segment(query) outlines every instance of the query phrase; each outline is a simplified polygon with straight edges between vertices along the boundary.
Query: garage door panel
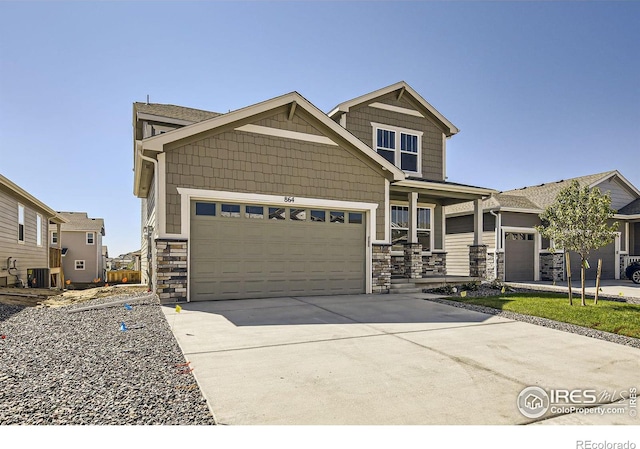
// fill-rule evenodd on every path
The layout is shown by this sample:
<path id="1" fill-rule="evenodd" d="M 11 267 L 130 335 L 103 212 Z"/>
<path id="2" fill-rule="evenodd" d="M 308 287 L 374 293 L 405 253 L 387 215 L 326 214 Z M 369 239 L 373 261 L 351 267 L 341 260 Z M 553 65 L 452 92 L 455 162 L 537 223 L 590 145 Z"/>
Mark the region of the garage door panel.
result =
<path id="1" fill-rule="evenodd" d="M 363 224 L 334 223 L 290 220 L 288 211 L 285 220 L 271 220 L 250 218 L 222 217 L 199 216 L 192 213 L 191 234 L 191 300 L 229 299 L 340 293 L 363 293 L 365 286 L 365 228 Z"/>
<path id="2" fill-rule="evenodd" d="M 535 276 L 534 269 L 535 241 L 532 234 L 528 233 L 505 233 L 505 281 L 533 281 Z"/>
<path id="3" fill-rule="evenodd" d="M 590 280 L 596 279 L 597 275 L 597 269 L 598 259 L 602 258 L 602 266 L 601 279 L 615 279 L 615 243 L 613 242 L 604 247 L 591 251 L 588 260 L 590 267 L 585 270 L 585 279 Z M 572 278 L 576 279 L 580 279 L 581 273 L 581 257 L 576 253 L 570 252 Z"/>

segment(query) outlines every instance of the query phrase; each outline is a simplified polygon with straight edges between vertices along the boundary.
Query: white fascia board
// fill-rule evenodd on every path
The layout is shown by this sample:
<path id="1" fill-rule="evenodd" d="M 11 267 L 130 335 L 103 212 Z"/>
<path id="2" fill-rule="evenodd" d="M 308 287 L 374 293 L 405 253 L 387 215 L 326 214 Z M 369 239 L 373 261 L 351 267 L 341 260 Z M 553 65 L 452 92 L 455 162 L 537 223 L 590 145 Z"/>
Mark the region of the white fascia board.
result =
<path id="1" fill-rule="evenodd" d="M 162 152 L 165 144 L 169 143 L 223 126 L 295 102 L 308 113 L 333 131 L 382 167 L 382 169 L 391 173 L 394 181 L 406 179 L 404 173 L 331 119 L 297 92 L 293 92 L 252 106 L 235 111 L 201 122 L 143 140 L 142 145 L 144 150 Z"/>
<path id="2" fill-rule="evenodd" d="M 489 196 L 494 193 L 499 193 L 495 190 L 486 188 L 467 186 L 462 186 L 438 183 L 426 181 L 406 180 L 393 183 L 393 186 L 414 188 L 421 189 L 426 189 L 444 192 L 460 193 L 471 194 L 481 196 Z"/>
<path id="3" fill-rule="evenodd" d="M 538 215 L 544 212 L 544 210 L 540 209 L 526 209 L 516 208 L 502 207 L 494 210 L 502 212 L 527 213 L 532 214 L 538 214 Z"/>
<path id="4" fill-rule="evenodd" d="M 623 220 L 636 220 L 640 219 L 640 214 L 627 215 L 621 214 L 614 214 L 613 217 L 614 219 Z"/>

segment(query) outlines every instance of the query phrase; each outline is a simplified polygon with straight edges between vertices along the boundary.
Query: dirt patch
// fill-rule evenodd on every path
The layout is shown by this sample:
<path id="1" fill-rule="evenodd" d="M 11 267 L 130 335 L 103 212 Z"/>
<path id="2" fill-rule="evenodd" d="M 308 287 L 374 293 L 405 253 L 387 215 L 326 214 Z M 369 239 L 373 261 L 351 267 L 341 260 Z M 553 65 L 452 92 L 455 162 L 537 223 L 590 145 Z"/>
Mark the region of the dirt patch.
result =
<path id="1" fill-rule="evenodd" d="M 82 290 L 68 290 L 63 292 L 43 289 L 4 289 L 0 290 L 0 304 L 24 306 L 29 307 L 49 307 L 54 308 L 84 302 L 92 299 L 122 295 L 142 293 L 148 291 L 147 286 L 133 286 L 119 285 L 117 286 L 99 287 Z"/>

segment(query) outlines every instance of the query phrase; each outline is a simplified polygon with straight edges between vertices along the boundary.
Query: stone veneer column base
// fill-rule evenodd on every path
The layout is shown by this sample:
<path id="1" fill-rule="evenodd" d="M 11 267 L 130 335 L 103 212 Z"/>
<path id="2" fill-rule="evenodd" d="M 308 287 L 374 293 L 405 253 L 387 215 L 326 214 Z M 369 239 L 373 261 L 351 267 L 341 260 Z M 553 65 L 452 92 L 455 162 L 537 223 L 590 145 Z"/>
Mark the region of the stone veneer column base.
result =
<path id="1" fill-rule="evenodd" d="M 422 273 L 423 277 L 428 276 L 446 276 L 446 253 L 433 253 L 430 255 L 426 255 L 422 256 L 423 265 L 423 269 Z"/>
<path id="2" fill-rule="evenodd" d="M 540 254 L 540 280 L 547 281 L 553 281 L 555 282 L 564 280 L 564 271 L 563 254 L 553 253 Z"/>
<path id="3" fill-rule="evenodd" d="M 481 279 L 486 279 L 487 269 L 487 245 L 471 245 L 469 248 L 469 268 L 471 277 L 477 277 Z"/>
<path id="4" fill-rule="evenodd" d="M 188 263 L 187 254 L 187 240 L 178 240 L 158 239 L 155 241 L 156 247 L 157 266 L 156 279 L 156 292 L 161 301 L 167 302 L 178 301 L 183 301 L 187 299 L 187 267 Z"/>
<path id="5" fill-rule="evenodd" d="M 385 244 L 372 244 L 372 293 L 389 293 L 391 282 L 391 245 Z"/>
<path id="6" fill-rule="evenodd" d="M 422 278 L 423 267 L 422 254 L 422 245 L 419 243 L 406 243 L 404 246 L 404 273 L 406 278 L 415 279 Z"/>

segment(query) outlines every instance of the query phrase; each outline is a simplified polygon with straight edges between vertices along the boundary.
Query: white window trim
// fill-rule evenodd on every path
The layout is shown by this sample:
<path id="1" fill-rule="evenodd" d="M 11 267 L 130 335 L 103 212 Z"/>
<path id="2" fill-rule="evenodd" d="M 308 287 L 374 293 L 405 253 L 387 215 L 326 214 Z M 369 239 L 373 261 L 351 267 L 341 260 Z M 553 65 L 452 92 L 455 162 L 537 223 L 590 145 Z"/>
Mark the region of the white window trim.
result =
<path id="1" fill-rule="evenodd" d="M 18 203 L 18 217 L 17 221 L 18 227 L 17 229 L 18 233 L 17 240 L 19 244 L 25 244 L 26 238 L 26 234 L 25 215 L 26 213 L 24 205 Z M 20 238 L 20 226 L 21 224 L 23 228 L 22 241 Z M 22 218 L 20 217 L 21 213 L 22 211 Z"/>
<path id="2" fill-rule="evenodd" d="M 92 246 L 96 244 L 96 233 L 94 232 L 86 232 L 86 236 L 85 241 L 86 245 L 88 245 Z M 93 242 L 91 243 L 89 243 L 89 235 L 92 234 L 93 236 Z"/>
<path id="3" fill-rule="evenodd" d="M 59 240 L 59 237 L 57 231 L 51 231 L 50 234 L 50 244 L 53 245 L 57 245 Z M 55 236 L 55 242 L 54 239 L 54 234 Z"/>
<path id="4" fill-rule="evenodd" d="M 43 233 L 43 218 L 41 214 L 36 214 L 36 244 L 38 247 L 42 247 L 43 245 L 42 237 Z"/>
<path id="5" fill-rule="evenodd" d="M 422 251 L 422 255 L 431 255 L 435 251 L 434 247 L 435 241 L 434 222 L 435 214 L 435 204 L 427 203 L 418 203 L 417 208 L 420 209 L 430 209 L 431 229 L 419 228 L 416 230 L 421 231 L 430 231 L 430 251 Z M 388 212 L 389 220 L 389 242 L 391 242 L 391 225 L 392 207 L 395 206 L 409 207 L 409 201 L 393 201 L 389 206 Z M 402 255 L 404 251 L 391 250 L 391 255 Z"/>
<path id="6" fill-rule="evenodd" d="M 74 269 L 77 271 L 82 271 L 86 270 L 86 261 L 84 260 L 75 260 L 74 263 Z M 82 268 L 78 268 L 78 262 L 81 262 L 82 264 Z"/>
<path id="7" fill-rule="evenodd" d="M 402 170 L 406 173 L 422 176 L 422 142 L 423 132 L 405 128 L 392 126 L 371 122 L 373 130 L 372 133 L 372 147 L 377 154 L 377 133 L 378 129 L 395 132 L 394 165 L 401 169 L 401 156 L 402 152 L 400 142 L 401 144 L 401 133 L 413 135 L 417 136 L 417 144 L 418 148 L 417 157 L 417 171 Z"/>

